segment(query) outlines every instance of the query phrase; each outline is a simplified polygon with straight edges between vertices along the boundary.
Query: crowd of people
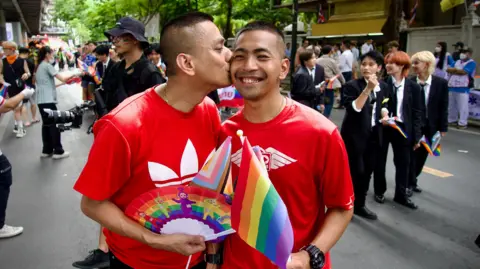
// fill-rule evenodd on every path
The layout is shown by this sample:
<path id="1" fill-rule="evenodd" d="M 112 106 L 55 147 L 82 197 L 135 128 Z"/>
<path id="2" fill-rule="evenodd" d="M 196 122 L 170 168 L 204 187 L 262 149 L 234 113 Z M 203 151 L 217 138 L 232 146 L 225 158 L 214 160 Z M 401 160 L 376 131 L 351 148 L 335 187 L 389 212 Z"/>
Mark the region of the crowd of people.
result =
<path id="1" fill-rule="evenodd" d="M 417 179 L 429 154 L 419 141 L 425 136 L 429 139 L 438 131 L 445 136 L 449 123 L 465 129 L 463 98 L 469 91 L 476 64 L 471 58 L 472 50 L 458 44 L 459 50 L 451 55 L 446 52 L 446 43 L 439 42 L 435 52 L 421 51 L 411 57 L 398 49 L 398 42 L 389 43 L 390 51 L 385 57 L 373 48 L 371 39 L 358 50 L 355 42 L 344 40 L 338 48 L 329 45 L 309 47 L 307 39 L 295 54 L 299 57 L 292 63 L 287 57 L 290 53 L 282 32 L 270 23 L 258 21 L 249 23 L 237 33 L 233 49 L 225 48 L 225 41 L 210 15 L 195 11 L 173 19 L 162 28 L 160 44 L 148 44 L 143 23 L 129 17 L 121 18 L 115 27 L 104 33 L 110 43 L 98 45 L 89 41 L 72 53 L 43 46 L 27 49 L 19 48 L 25 55 L 16 57 L 16 44 L 4 41 L 0 83 L 9 85 L 8 99 L 0 97 L 0 112 L 15 109 L 15 128 L 25 135 L 21 103 L 37 104 L 42 120 L 43 157 L 62 158 L 69 156 L 60 143 L 60 132 L 43 111 L 47 109 L 56 110 L 56 79 L 68 84 L 73 77 L 80 77 L 84 103 L 94 102 L 97 120 L 93 128 L 95 137 L 87 162 L 73 188 L 82 195 L 81 208 L 84 214 L 100 224 L 98 247 L 83 260 L 72 263 L 77 268 L 147 269 L 154 268 L 210 268 L 277 268 L 267 258 L 247 245 L 238 235 L 232 234 L 220 245 L 207 242 L 200 236 L 181 234 L 154 234 L 125 215 L 124 210 L 133 199 L 156 187 L 188 184 L 193 179 L 182 172 L 199 170 L 198 164 L 205 163 L 210 153 L 228 136 L 232 136 L 232 152 L 240 151 L 242 144 L 236 133 L 241 129 L 253 146 L 273 149 L 294 161 L 268 170 L 268 175 L 287 207 L 295 236 L 293 251 L 286 268 L 331 268 L 329 252 L 343 234 L 353 215 L 373 220 L 379 217 L 366 207 L 366 195 L 374 173 L 374 200 L 384 204 L 386 188 L 385 170 L 388 147 L 392 145 L 396 170 L 394 201 L 411 209 L 418 208 L 410 197 L 422 191 Z M 244 99 L 244 108 L 222 124 L 217 107 L 207 94 L 233 84 Z M 4 155 L 0 155 L 0 239 L 21 234 L 24 228 L 4 225 L 6 207 L 12 178 L 11 167 Z M 329 119 L 334 103 L 336 89 L 339 93 L 338 107 L 346 110 L 340 131 Z M 280 84 L 288 75 L 291 64 L 296 66 L 289 99 L 280 93 Z M 160 182 L 152 180 L 148 166 L 153 162 L 166 166 Z M 388 125 L 393 120 L 406 136 Z M 238 166 L 232 164 L 233 179 L 238 175 Z M 194 162 L 185 163 L 183 158 L 194 158 Z M 36 90 L 35 102 L 29 99 Z"/>

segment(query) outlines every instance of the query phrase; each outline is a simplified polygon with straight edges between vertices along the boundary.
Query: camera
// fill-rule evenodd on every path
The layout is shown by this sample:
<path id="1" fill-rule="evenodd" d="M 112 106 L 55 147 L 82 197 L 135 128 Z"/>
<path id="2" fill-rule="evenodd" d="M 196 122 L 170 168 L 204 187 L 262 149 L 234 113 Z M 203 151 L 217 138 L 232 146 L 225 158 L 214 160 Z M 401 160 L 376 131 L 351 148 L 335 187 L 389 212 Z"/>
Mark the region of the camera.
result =
<path id="1" fill-rule="evenodd" d="M 85 111 L 89 109 L 91 105 L 87 103 L 80 106 L 76 106 L 70 110 L 64 111 L 54 110 L 48 109 L 44 109 L 44 111 L 47 115 L 48 119 L 52 121 L 55 125 L 56 124 L 58 129 L 62 132 L 67 130 L 71 130 L 73 128 L 80 128 L 83 122 L 83 115 Z"/>

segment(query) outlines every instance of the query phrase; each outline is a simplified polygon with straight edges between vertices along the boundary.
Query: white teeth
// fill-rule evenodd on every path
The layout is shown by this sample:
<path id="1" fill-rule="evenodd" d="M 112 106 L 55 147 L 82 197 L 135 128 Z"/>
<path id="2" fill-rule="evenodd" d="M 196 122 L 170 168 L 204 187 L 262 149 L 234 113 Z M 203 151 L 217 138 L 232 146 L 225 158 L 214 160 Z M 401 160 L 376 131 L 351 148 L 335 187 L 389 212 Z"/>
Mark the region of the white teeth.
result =
<path id="1" fill-rule="evenodd" d="M 243 83 L 248 84 L 258 83 L 260 81 L 256 79 L 247 78 L 243 78 L 242 81 Z"/>

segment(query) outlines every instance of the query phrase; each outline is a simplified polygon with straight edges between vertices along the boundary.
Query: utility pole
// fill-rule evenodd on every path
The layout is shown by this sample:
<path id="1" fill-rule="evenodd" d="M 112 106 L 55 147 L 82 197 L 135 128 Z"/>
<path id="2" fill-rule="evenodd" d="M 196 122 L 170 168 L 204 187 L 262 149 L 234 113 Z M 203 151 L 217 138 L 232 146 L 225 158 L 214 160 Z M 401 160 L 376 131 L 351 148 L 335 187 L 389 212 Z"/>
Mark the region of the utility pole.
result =
<path id="1" fill-rule="evenodd" d="M 292 16 L 293 20 L 292 25 L 292 30 L 291 51 L 291 56 L 290 63 L 291 61 L 290 69 L 291 81 L 290 85 L 292 88 L 293 84 L 293 77 L 295 70 L 295 62 L 297 47 L 297 31 L 298 11 L 298 0 L 293 0 L 292 11 Z"/>

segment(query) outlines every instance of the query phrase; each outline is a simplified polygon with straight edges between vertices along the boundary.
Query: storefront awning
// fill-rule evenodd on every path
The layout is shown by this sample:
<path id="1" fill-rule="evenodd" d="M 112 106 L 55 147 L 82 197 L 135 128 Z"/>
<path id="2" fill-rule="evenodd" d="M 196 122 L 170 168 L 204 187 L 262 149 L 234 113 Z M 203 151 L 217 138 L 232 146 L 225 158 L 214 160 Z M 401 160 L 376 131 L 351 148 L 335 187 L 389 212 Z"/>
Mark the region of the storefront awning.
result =
<path id="1" fill-rule="evenodd" d="M 374 36 L 383 35 L 381 30 L 386 21 L 386 17 L 381 19 L 373 19 L 352 21 L 342 22 L 328 22 L 324 24 L 312 24 L 311 29 L 311 38 L 328 38 L 354 36 Z"/>

